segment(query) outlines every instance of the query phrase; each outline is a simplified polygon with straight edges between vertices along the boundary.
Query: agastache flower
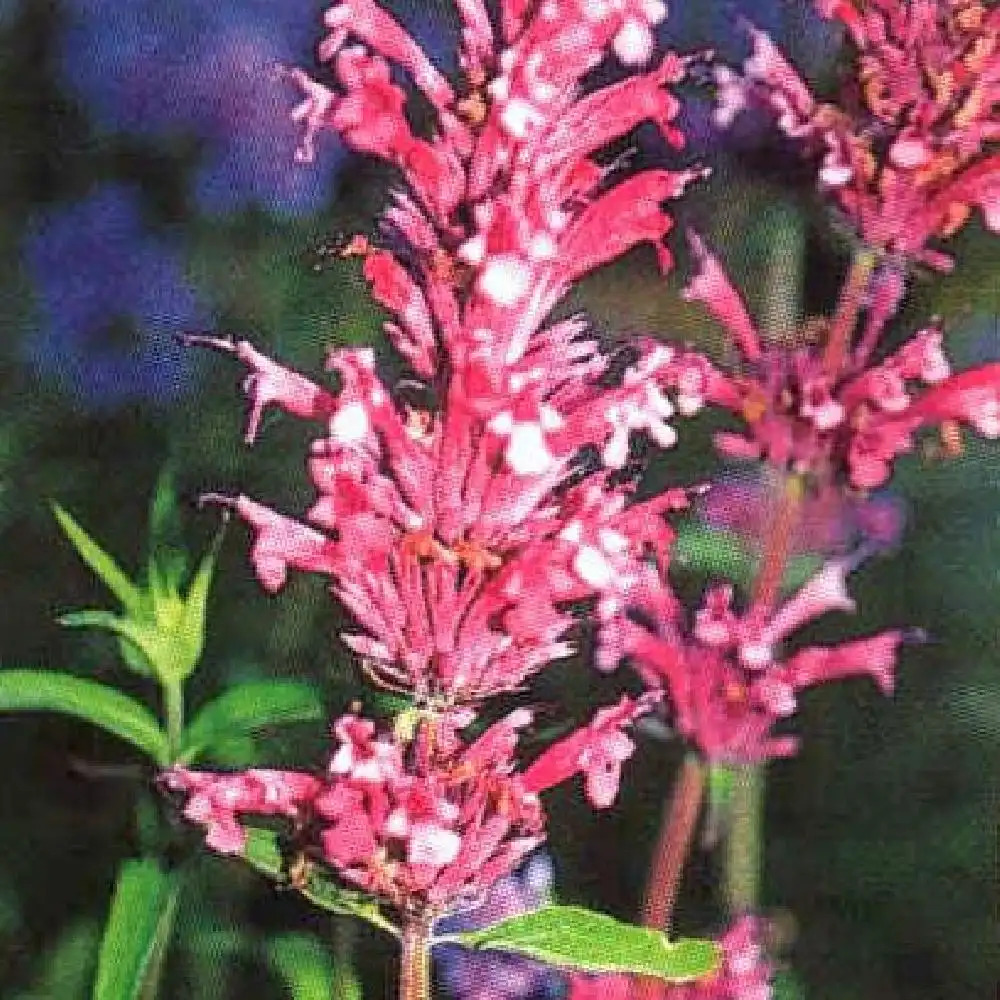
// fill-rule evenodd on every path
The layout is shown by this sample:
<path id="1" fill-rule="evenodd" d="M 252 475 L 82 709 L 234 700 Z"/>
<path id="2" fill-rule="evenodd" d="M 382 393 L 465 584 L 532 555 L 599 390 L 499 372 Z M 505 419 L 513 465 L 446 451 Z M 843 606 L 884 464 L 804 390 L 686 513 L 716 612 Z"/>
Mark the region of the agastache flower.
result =
<path id="1" fill-rule="evenodd" d="M 795 714 L 799 691 L 822 683 L 855 676 L 869 676 L 884 694 L 892 693 L 897 652 L 902 643 L 920 635 L 897 629 L 831 646 L 807 646 L 785 656 L 782 646 L 802 627 L 831 611 L 854 611 L 854 603 L 846 590 L 846 578 L 867 552 L 861 550 L 852 555 L 830 560 L 790 598 L 771 611 L 752 604 L 745 612 L 734 607 L 732 586 L 712 585 L 705 591 L 701 607 L 690 622 L 666 582 L 651 575 L 625 597 L 613 645 L 604 650 L 598 662 L 610 669 L 626 658 L 651 689 L 665 689 L 673 728 L 711 762 L 731 765 L 752 763 L 794 753 L 798 743 L 793 736 L 774 733 L 777 726 Z"/>
<path id="2" fill-rule="evenodd" d="M 1000 11 L 973 0 L 865 0 L 816 0 L 819 14 L 842 22 L 856 50 L 856 79 L 860 81 L 859 109 L 816 100 L 805 81 L 764 33 L 750 28 L 752 51 L 741 76 L 726 68 L 718 70 L 719 98 L 717 122 L 726 126 L 740 110 L 752 104 L 764 104 L 774 111 L 780 129 L 820 157 L 819 179 L 871 248 L 945 269 L 951 258 L 928 246 L 930 240 L 952 236 L 978 208 L 988 228 L 1000 232 L 1000 159 L 992 148 L 1000 133 Z"/>
<path id="3" fill-rule="evenodd" d="M 913 450 L 913 435 L 922 428 L 966 424 L 988 438 L 1000 437 L 1000 365 L 993 363 L 952 376 L 939 326 L 926 326 L 878 364 L 868 362 L 885 318 L 877 296 L 869 304 L 869 321 L 856 350 L 847 353 L 840 368 L 831 372 L 823 348 L 804 341 L 797 346 L 769 346 L 716 258 L 695 234 L 690 237 L 700 271 L 685 289 L 686 298 L 702 303 L 727 329 L 741 356 L 741 366 L 729 375 L 693 351 L 673 364 L 667 383 L 699 404 L 710 403 L 732 412 L 744 425 L 740 431 L 717 433 L 716 448 L 729 459 L 762 459 L 774 467 L 825 482 L 871 490 L 887 482 L 896 456 Z"/>
<path id="4" fill-rule="evenodd" d="M 508 875 L 544 840 L 546 824 L 538 793 L 581 773 L 597 792 L 595 804 L 605 808 L 615 796 L 619 762 L 629 754 L 619 743 L 628 740 L 621 731 L 652 706 L 651 695 L 604 710 L 586 727 L 548 748 L 524 771 L 519 771 L 515 757 L 519 733 L 533 721 L 532 711 L 517 709 L 468 742 L 460 733 L 473 720 L 470 710 L 422 716 L 411 733 L 403 725 L 390 732 L 379 732 L 373 722 L 355 714 L 342 715 L 332 727 L 336 745 L 323 775 L 259 769 L 229 774 L 194 771 L 177 767 L 163 774 L 164 787 L 187 796 L 183 815 L 205 828 L 208 846 L 221 853 L 239 855 L 246 845 L 245 820 L 264 815 L 291 820 L 294 841 L 308 859 L 402 913 L 438 916 L 481 901 L 489 888 Z M 614 771 L 615 790 L 607 789 Z"/>
<path id="5" fill-rule="evenodd" d="M 255 438 L 263 409 L 271 404 L 325 425 L 325 435 L 312 445 L 308 467 L 319 496 L 302 525 L 243 497 L 225 500 L 254 528 L 253 563 L 266 589 L 279 589 L 290 567 L 323 573 L 361 628 L 345 638 L 375 680 L 437 705 L 467 704 L 519 686 L 546 663 L 569 654 L 567 603 L 601 597 L 634 575 L 650 548 L 664 558 L 672 535 L 661 516 L 683 500 L 673 495 L 633 505 L 627 477 L 608 474 L 627 465 L 632 441 L 640 433 L 664 448 L 674 444 L 673 403 L 662 391 L 678 353 L 662 344 L 626 365 L 604 353 L 578 317 L 546 323 L 547 315 L 579 276 L 643 242 L 652 242 L 664 268 L 669 262 L 663 239 L 673 223 L 662 206 L 700 172 L 652 169 L 618 180 L 618 168 L 598 161 L 602 149 L 648 119 L 675 145 L 677 102 L 665 88 L 682 77 L 685 64 L 672 54 L 653 60 L 651 31 L 666 13 L 659 2 L 503 4 L 496 27 L 477 0 L 458 4 L 463 26 L 457 85 L 445 78 L 398 23 L 372 0 L 347 0 L 328 9 L 320 58 L 333 67 L 335 90 L 293 71 L 306 98 L 294 113 L 306 128 L 299 158 L 310 159 L 317 130 L 334 129 L 351 147 L 383 158 L 401 170 L 403 182 L 383 220 L 381 247 L 359 235 L 342 247 L 345 257 L 361 257 L 376 300 L 394 316 L 386 331 L 415 374 L 394 391 L 379 379 L 372 350 L 335 350 L 327 362 L 341 386 L 333 393 L 269 360 L 247 343 L 188 337 L 234 354 L 250 369 L 245 388 L 252 401 L 247 440 Z M 405 113 L 406 95 L 390 74 L 390 63 L 405 70 L 432 109 L 436 124 L 427 137 L 415 134 Z M 583 77 L 608 58 L 649 70 L 583 94 Z M 586 448 L 605 466 L 587 475 L 580 457 Z M 414 386 L 429 402 L 407 403 Z"/>

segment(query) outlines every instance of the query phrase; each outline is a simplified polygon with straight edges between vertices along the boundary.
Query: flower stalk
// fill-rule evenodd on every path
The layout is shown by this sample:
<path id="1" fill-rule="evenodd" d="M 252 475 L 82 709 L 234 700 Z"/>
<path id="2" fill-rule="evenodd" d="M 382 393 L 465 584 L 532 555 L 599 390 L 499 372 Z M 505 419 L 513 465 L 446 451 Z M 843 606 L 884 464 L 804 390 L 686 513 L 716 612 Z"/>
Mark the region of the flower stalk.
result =
<path id="1" fill-rule="evenodd" d="M 408 918 L 403 926 L 399 1000 L 431 1000 L 431 933 L 433 918 L 428 914 L 423 913 Z"/>
<path id="2" fill-rule="evenodd" d="M 764 763 L 756 763 L 734 769 L 734 779 L 730 797 L 729 831 L 725 841 L 724 894 L 728 911 L 733 918 L 756 911 L 759 901 L 763 855 L 763 815 L 766 774 Z"/>
<path id="3" fill-rule="evenodd" d="M 184 700 L 183 683 L 175 680 L 165 680 L 162 686 L 163 704 L 170 760 L 175 761 L 180 754 L 183 736 L 184 722 Z"/>
<path id="4" fill-rule="evenodd" d="M 831 325 L 823 356 L 823 368 L 832 381 L 839 376 L 845 360 L 849 353 L 851 337 L 854 331 L 877 260 L 877 255 L 868 247 L 859 250 L 855 255 L 841 292 Z"/>
<path id="5" fill-rule="evenodd" d="M 752 606 L 755 613 L 766 615 L 772 610 L 779 596 L 792 546 L 803 500 L 804 486 L 800 477 L 792 475 L 780 478 L 778 483 L 779 497 L 765 543 L 761 566 L 754 585 Z"/>
<path id="6" fill-rule="evenodd" d="M 685 757 L 672 793 L 664 809 L 660 830 L 650 867 L 642 907 L 641 918 L 644 926 L 668 932 L 685 864 L 688 857 L 704 799 L 705 783 L 705 765 L 697 754 L 691 753 Z"/>

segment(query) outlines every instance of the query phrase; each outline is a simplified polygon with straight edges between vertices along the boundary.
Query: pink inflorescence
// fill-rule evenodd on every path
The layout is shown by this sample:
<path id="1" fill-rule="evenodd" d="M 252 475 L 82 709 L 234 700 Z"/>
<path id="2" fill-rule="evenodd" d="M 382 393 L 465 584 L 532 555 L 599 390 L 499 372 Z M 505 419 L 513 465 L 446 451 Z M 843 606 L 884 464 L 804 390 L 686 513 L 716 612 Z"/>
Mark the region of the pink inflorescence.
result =
<path id="1" fill-rule="evenodd" d="M 627 659 L 652 690 L 666 690 L 673 728 L 710 762 L 731 765 L 747 764 L 795 753 L 797 738 L 774 731 L 797 711 L 797 692 L 815 685 L 854 676 L 870 676 L 884 694 L 892 693 L 898 648 L 905 640 L 920 638 L 919 633 L 896 629 L 830 646 L 806 646 L 786 655 L 782 647 L 798 629 L 831 611 L 853 611 L 856 606 L 846 590 L 846 578 L 861 556 L 831 559 L 790 598 L 773 610 L 753 604 L 743 613 L 734 607 L 734 589 L 728 585 L 711 585 L 691 622 L 665 582 L 652 577 L 632 590 L 612 612 L 614 625 L 605 630 L 597 661 L 607 670 Z"/>
<path id="2" fill-rule="evenodd" d="M 816 0 L 818 12 L 843 24 L 856 51 L 856 74 L 860 93 L 839 105 L 816 100 L 804 80 L 764 33 L 751 28 L 752 52 L 742 76 L 722 67 L 717 73 L 720 103 L 715 118 L 724 125 L 749 104 L 764 104 L 775 113 L 780 129 L 820 157 L 819 179 L 870 246 L 945 269 L 951 259 L 927 245 L 931 240 L 953 235 L 978 208 L 989 229 L 1000 230 L 1000 160 L 993 147 L 1000 133 L 1000 10 L 972 0 Z"/>
<path id="3" fill-rule="evenodd" d="M 515 710 L 470 741 L 460 733 L 473 719 L 471 709 L 421 718 L 412 732 L 378 732 L 372 721 L 351 713 L 334 723 L 335 748 L 323 774 L 256 769 L 231 774 L 194 771 L 178 767 L 163 774 L 164 786 L 187 797 L 183 815 L 205 828 L 207 844 L 220 853 L 241 854 L 246 844 L 245 817 L 278 816 L 292 821 L 295 842 L 307 858 L 405 914 L 441 915 L 479 900 L 497 880 L 510 874 L 544 839 L 544 816 L 538 793 L 582 773 L 590 799 L 598 806 L 610 805 L 617 790 L 621 765 L 635 747 L 623 730 L 652 705 L 652 695 L 601 710 L 588 725 L 545 751 L 526 768 L 518 768 L 515 756 L 519 732 L 533 721 L 528 709 Z"/>
<path id="4" fill-rule="evenodd" d="M 460 83 L 448 82 L 394 18 L 369 0 L 346 0 L 329 8 L 320 56 L 333 70 L 334 88 L 292 72 L 305 97 L 295 113 L 305 129 L 300 157 L 310 158 L 316 131 L 333 128 L 352 148 L 384 158 L 403 175 L 378 242 L 355 236 L 343 253 L 360 257 L 374 296 L 393 316 L 386 333 L 412 369 L 405 385 L 425 389 L 426 405 L 408 404 L 380 379 L 371 349 L 332 351 L 326 366 L 340 377 L 336 394 L 272 362 L 247 343 L 189 337 L 235 354 L 250 370 L 245 386 L 253 404 L 247 438 L 255 438 L 263 409 L 271 404 L 324 425 L 307 461 L 318 498 L 301 523 L 242 496 L 226 501 L 254 528 L 253 562 L 261 583 L 272 592 L 283 585 L 289 567 L 325 574 L 359 627 L 344 637 L 374 680 L 436 705 L 468 704 L 517 687 L 545 664 L 570 653 L 568 603 L 599 597 L 627 583 L 651 551 L 664 557 L 673 535 L 661 516 L 685 502 L 678 492 L 633 504 L 627 477 L 612 475 L 626 464 L 636 432 L 667 448 L 674 443 L 673 404 L 661 390 L 679 353 L 655 344 L 624 365 L 602 351 L 579 317 L 546 323 L 546 317 L 578 277 L 644 241 L 653 244 L 663 268 L 670 264 L 663 238 L 673 223 L 663 206 L 701 172 L 650 169 L 619 178 L 620 166 L 600 162 L 602 149 L 649 120 L 675 145 L 677 103 L 666 88 L 683 77 L 684 63 L 671 53 L 654 59 L 652 31 L 666 12 L 657 0 L 604 3 L 505 3 L 496 29 L 479 0 L 461 2 Z M 405 113 L 406 95 L 390 75 L 390 63 L 405 70 L 433 110 L 435 124 L 425 136 L 415 134 Z M 632 76 L 582 94 L 581 78 L 609 57 L 635 70 Z M 585 468 L 580 457 L 588 449 L 595 460 Z"/>
<path id="5" fill-rule="evenodd" d="M 915 433 L 923 428 L 950 423 L 969 425 L 987 438 L 1000 438 L 1000 364 L 993 363 L 952 375 L 938 326 L 926 326 L 877 364 L 868 361 L 894 305 L 883 304 L 884 283 L 896 284 L 897 275 L 876 275 L 867 304 L 867 317 L 857 348 L 832 372 L 822 347 L 804 342 L 797 347 L 772 346 L 758 329 L 718 260 L 695 234 L 690 235 L 699 270 L 684 292 L 687 298 L 701 303 L 724 325 L 740 355 L 741 365 L 733 372 L 723 372 L 705 357 L 687 353 L 687 392 L 692 405 L 706 402 L 733 413 L 745 425 L 739 432 L 718 432 L 715 441 L 721 455 L 740 460 L 764 460 L 773 467 L 817 480 L 869 491 L 887 483 L 896 457 L 913 449 Z"/>

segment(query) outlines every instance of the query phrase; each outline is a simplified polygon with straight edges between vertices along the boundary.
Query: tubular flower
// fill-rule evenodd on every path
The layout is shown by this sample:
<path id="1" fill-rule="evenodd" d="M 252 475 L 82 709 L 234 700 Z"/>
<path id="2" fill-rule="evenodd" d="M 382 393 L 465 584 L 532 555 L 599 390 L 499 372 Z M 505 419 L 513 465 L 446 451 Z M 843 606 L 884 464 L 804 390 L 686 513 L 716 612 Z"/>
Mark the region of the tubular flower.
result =
<path id="1" fill-rule="evenodd" d="M 229 774 L 193 771 L 176 766 L 161 777 L 166 788 L 186 795 L 185 817 L 205 827 L 207 844 L 220 853 L 240 855 L 246 844 L 245 816 L 281 816 L 293 821 L 293 840 L 310 862 L 321 865 L 404 914 L 441 914 L 482 899 L 489 888 L 508 875 L 545 839 L 545 820 L 538 793 L 579 773 L 600 784 L 599 806 L 610 805 L 604 784 L 620 763 L 608 768 L 609 743 L 627 739 L 621 731 L 652 705 L 651 695 L 635 700 L 626 698 L 564 741 L 550 746 L 522 775 L 514 761 L 519 732 L 533 721 L 529 709 L 516 710 L 467 743 L 459 732 L 473 720 L 470 710 L 421 717 L 410 737 L 403 732 L 379 733 L 372 721 L 353 714 L 342 715 L 333 726 L 335 744 L 326 772 L 318 776 L 298 772 L 255 770 Z M 624 759 L 616 743 L 610 754 Z"/>
<path id="2" fill-rule="evenodd" d="M 846 484 L 864 490 L 876 489 L 889 479 L 895 457 L 913 449 L 913 435 L 924 427 L 967 424 L 987 438 L 1000 438 L 1000 364 L 993 363 L 953 375 L 942 345 L 942 331 L 934 325 L 922 329 L 877 365 L 867 362 L 885 318 L 877 287 L 869 304 L 867 328 L 855 350 L 847 354 L 840 369 L 832 374 L 821 349 L 807 343 L 797 347 L 767 346 L 721 266 L 696 235 L 691 238 L 700 269 L 685 291 L 686 298 L 703 303 L 726 327 L 742 356 L 742 367 L 734 374 L 725 374 L 700 355 L 688 354 L 685 368 L 677 361 L 668 376 L 669 384 L 686 393 L 690 406 L 711 403 L 730 411 L 744 423 L 742 431 L 716 434 L 716 448 L 725 456 L 738 459 L 763 459 L 777 468 L 811 476 L 821 482 Z M 678 379 L 687 377 L 686 390 Z"/>
<path id="3" fill-rule="evenodd" d="M 233 351 L 252 368 L 246 386 L 254 402 L 249 434 L 256 430 L 262 405 L 275 401 L 294 414 L 325 421 L 327 434 L 311 446 L 307 467 L 319 495 L 302 522 L 280 514 L 246 496 L 205 498 L 231 507 L 255 532 L 250 555 L 260 583 L 272 593 L 284 586 L 290 568 L 323 574 L 360 629 L 343 637 L 375 681 L 411 693 L 422 703 L 443 706 L 477 702 L 494 693 L 516 689 L 543 665 L 573 652 L 565 636 L 575 621 L 565 605 L 616 592 L 652 557 L 665 564 L 673 534 L 664 516 L 688 503 L 685 493 L 677 490 L 634 503 L 629 485 L 606 469 L 582 476 L 581 467 L 568 461 L 545 473 L 521 474 L 504 464 L 502 437 L 465 408 L 417 421 L 412 411 L 404 416 L 375 373 L 372 351 L 339 352 L 335 362 L 344 386 L 337 396 L 264 358 L 250 346 L 198 337 L 190 339 Z M 447 430 L 464 425 L 460 447 Z"/>
<path id="4" fill-rule="evenodd" d="M 774 972 L 773 963 L 769 961 L 761 944 L 762 920 L 746 914 L 736 920 L 718 940 L 722 953 L 720 965 L 711 975 L 689 983 L 661 984 L 620 975 L 606 976 L 573 976 L 566 1000 L 639 1000 L 652 997 L 658 1000 L 770 1000 L 773 994 L 771 983 Z"/>
<path id="5" fill-rule="evenodd" d="M 799 628 L 833 610 L 854 611 L 854 603 L 846 591 L 846 577 L 864 553 L 830 560 L 776 610 L 761 612 L 753 606 L 744 614 L 733 608 L 733 587 L 726 585 L 710 586 L 690 624 L 666 583 L 652 574 L 623 599 L 617 628 L 601 652 L 599 662 L 609 670 L 626 658 L 650 688 L 665 690 L 673 727 L 712 763 L 743 764 L 794 754 L 798 742 L 790 735 L 774 735 L 775 727 L 796 712 L 798 691 L 815 685 L 854 676 L 870 676 L 885 695 L 893 691 L 896 656 L 902 641 L 917 637 L 898 629 L 828 647 L 808 646 L 786 656 L 780 648 Z"/>
<path id="6" fill-rule="evenodd" d="M 496 30 L 478 0 L 458 4 L 464 27 L 459 57 L 464 77 L 456 88 L 437 70 L 399 24 L 370 0 L 348 0 L 329 9 L 320 57 L 333 67 L 336 91 L 293 72 L 306 97 L 295 113 L 306 129 L 300 156 L 309 158 L 317 129 L 334 128 L 353 148 L 376 154 L 398 167 L 405 183 L 383 220 L 386 249 L 355 236 L 343 253 L 360 256 L 375 297 L 394 317 L 387 334 L 415 373 L 395 393 L 379 379 L 372 350 L 333 351 L 328 363 L 342 386 L 335 394 L 272 362 L 246 342 L 188 338 L 235 354 L 250 370 L 244 386 L 252 402 L 247 439 L 256 437 L 263 409 L 271 404 L 326 425 L 307 462 L 319 497 L 300 524 L 243 496 L 226 501 L 256 531 L 252 555 L 259 580 L 270 591 L 283 585 L 289 567 L 324 573 L 361 630 L 344 638 L 377 681 L 438 705 L 469 703 L 518 686 L 546 663 L 569 654 L 567 602 L 598 597 L 621 586 L 651 550 L 665 555 L 672 536 L 661 515 L 684 501 L 675 494 L 632 505 L 628 482 L 608 471 L 624 468 L 636 433 L 666 448 L 674 443 L 673 404 L 659 388 L 679 355 L 663 344 L 628 363 L 603 353 L 578 317 L 544 324 L 553 306 L 580 275 L 645 241 L 654 243 L 663 266 L 669 262 L 662 241 L 672 222 L 660 203 L 679 194 L 697 171 L 647 170 L 614 183 L 616 169 L 595 159 L 603 147 L 649 119 L 674 143 L 677 102 L 664 88 L 682 77 L 685 66 L 671 53 L 628 79 L 581 95 L 583 76 L 609 57 L 638 68 L 652 62 L 652 30 L 666 10 L 654 2 L 505 4 Z M 415 136 L 404 112 L 405 94 L 390 78 L 390 62 L 406 70 L 433 110 L 437 125 L 429 137 Z M 582 454 L 598 455 L 603 467 L 585 475 Z M 415 382 L 428 402 L 412 402 Z"/>
<path id="7" fill-rule="evenodd" d="M 841 21 L 855 47 L 860 94 L 841 106 L 816 100 L 796 70 L 764 34 L 751 28 L 752 53 L 740 76 L 725 68 L 718 71 L 720 103 L 715 118 L 723 126 L 750 103 L 763 103 L 775 113 L 779 127 L 821 157 L 820 180 L 872 248 L 915 259 L 941 269 L 950 266 L 950 258 L 926 246 L 931 239 L 952 236 L 977 208 L 989 229 L 1000 231 L 1000 159 L 991 148 L 1000 135 L 1000 10 L 972 0 L 816 0 L 821 15 Z M 857 112 L 843 109 L 859 103 Z"/>

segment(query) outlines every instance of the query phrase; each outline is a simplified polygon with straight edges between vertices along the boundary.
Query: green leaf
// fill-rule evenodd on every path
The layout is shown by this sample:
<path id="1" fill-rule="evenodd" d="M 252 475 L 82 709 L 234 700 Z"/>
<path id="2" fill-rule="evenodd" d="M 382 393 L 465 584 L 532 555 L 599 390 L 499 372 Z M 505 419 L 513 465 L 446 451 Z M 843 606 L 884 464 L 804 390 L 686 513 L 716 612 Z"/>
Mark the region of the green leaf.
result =
<path id="1" fill-rule="evenodd" d="M 95 681 L 58 672 L 43 670 L 20 669 L 0 671 L 0 711 L 53 711 L 71 715 L 90 722 L 123 739 L 144 752 L 162 767 L 169 763 L 167 737 L 154 716 L 145 706 L 116 689 Z"/>
<path id="2" fill-rule="evenodd" d="M 266 946 L 266 953 L 270 966 L 283 981 L 292 1000 L 313 1000 L 317 998 L 334 997 L 345 1000 L 361 1000 L 360 986 L 349 965 L 340 964 L 335 970 L 327 947 L 310 934 L 290 933 L 271 939 Z"/>
<path id="3" fill-rule="evenodd" d="M 83 610 L 62 615 L 57 619 L 59 624 L 68 627 L 97 628 L 113 632 L 145 658 L 147 666 L 143 671 L 141 661 L 127 658 L 126 661 L 131 668 L 145 675 L 152 673 L 162 679 L 171 675 L 164 670 L 165 663 L 168 669 L 175 655 L 174 638 L 170 633 L 160 629 L 156 623 L 140 618 L 131 618 L 100 610 Z"/>
<path id="4" fill-rule="evenodd" d="M 158 563 L 168 579 L 179 581 L 187 572 L 187 557 L 183 543 L 183 534 L 174 469 L 168 464 L 162 469 L 155 485 L 149 508 L 149 545 L 150 560 Z"/>
<path id="5" fill-rule="evenodd" d="M 179 680 L 187 679 L 199 662 L 204 647 L 207 600 L 214 573 L 217 557 L 224 535 L 224 525 L 216 534 L 211 545 L 200 563 L 183 600 L 182 611 L 174 629 L 175 641 L 177 650 L 174 663 L 174 677 Z"/>
<path id="6" fill-rule="evenodd" d="M 301 883 L 296 884 L 295 889 L 305 898 L 318 907 L 331 912 L 359 917 L 393 935 L 398 937 L 398 929 L 383 916 L 377 904 L 366 895 L 344 888 L 313 865 Z M 290 886 L 287 875 L 285 861 L 280 847 L 278 835 L 272 831 L 248 826 L 246 830 L 247 837 L 242 856 L 253 868 L 275 881 Z"/>
<path id="7" fill-rule="evenodd" d="M 143 606 L 143 598 L 140 590 L 117 564 L 113 557 L 103 550 L 100 546 L 67 511 L 57 503 L 52 503 L 53 512 L 59 524 L 77 552 L 86 564 L 101 580 L 130 613 L 139 613 Z"/>
<path id="8" fill-rule="evenodd" d="M 230 689 L 201 709 L 184 733 L 181 756 L 181 761 L 188 762 L 236 738 L 275 726 L 301 722 L 314 722 L 326 718 L 325 708 L 314 686 L 305 682 L 290 680 L 263 680 L 243 683 Z"/>
<path id="9" fill-rule="evenodd" d="M 456 943 L 470 947 L 516 953 L 560 967 L 593 973 L 623 973 L 654 977 L 672 982 L 693 981 L 712 972 L 719 961 L 719 948 L 713 941 L 692 939 L 669 940 L 662 932 L 624 923 L 610 916 L 579 907 L 552 905 L 507 920 L 488 928 L 437 938 L 437 942 Z"/>
<path id="10" fill-rule="evenodd" d="M 100 950 L 92 1000 L 153 1000 L 163 959 L 171 936 L 179 889 L 179 879 L 176 873 L 166 872 L 155 859 L 145 858 L 126 861 L 120 869 Z"/>

